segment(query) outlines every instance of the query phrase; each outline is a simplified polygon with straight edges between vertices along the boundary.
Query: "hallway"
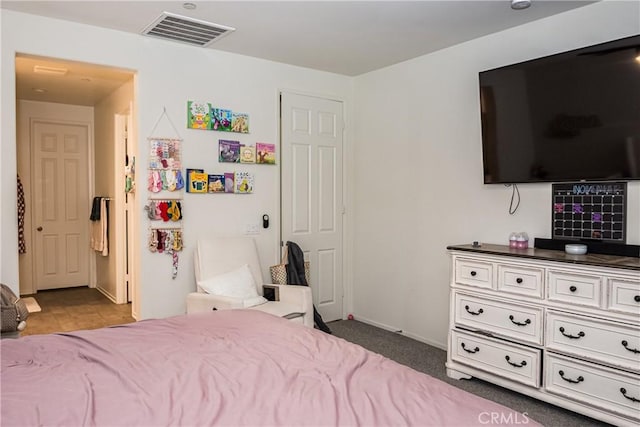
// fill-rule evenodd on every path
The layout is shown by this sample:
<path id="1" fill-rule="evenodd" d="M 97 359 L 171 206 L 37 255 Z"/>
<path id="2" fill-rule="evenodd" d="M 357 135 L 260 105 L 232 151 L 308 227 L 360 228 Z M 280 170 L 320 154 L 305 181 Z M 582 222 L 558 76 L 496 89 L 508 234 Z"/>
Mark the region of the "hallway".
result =
<path id="1" fill-rule="evenodd" d="M 20 336 L 73 331 L 83 329 L 92 329 L 121 324 L 135 322 L 135 320 L 131 315 L 131 304 L 114 304 L 95 288 L 81 287 L 41 291 L 31 296 L 35 298 L 43 311 L 31 313 L 27 319 L 27 326 Z"/>

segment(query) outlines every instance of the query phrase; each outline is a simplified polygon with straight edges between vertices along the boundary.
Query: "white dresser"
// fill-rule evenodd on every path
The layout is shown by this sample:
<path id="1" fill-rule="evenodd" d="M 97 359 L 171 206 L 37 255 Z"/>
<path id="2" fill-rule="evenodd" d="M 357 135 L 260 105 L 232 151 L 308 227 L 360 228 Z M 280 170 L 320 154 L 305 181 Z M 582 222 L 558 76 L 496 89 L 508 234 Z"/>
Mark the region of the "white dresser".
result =
<path id="1" fill-rule="evenodd" d="M 450 322 L 447 367 L 448 377 L 459 379 L 476 377 L 603 421 L 617 425 L 638 425 L 640 421 L 640 258 L 599 255 L 568 255 L 561 251 L 534 249 L 510 249 L 506 246 L 484 244 L 479 247 L 464 245 L 447 247 L 451 255 Z"/>

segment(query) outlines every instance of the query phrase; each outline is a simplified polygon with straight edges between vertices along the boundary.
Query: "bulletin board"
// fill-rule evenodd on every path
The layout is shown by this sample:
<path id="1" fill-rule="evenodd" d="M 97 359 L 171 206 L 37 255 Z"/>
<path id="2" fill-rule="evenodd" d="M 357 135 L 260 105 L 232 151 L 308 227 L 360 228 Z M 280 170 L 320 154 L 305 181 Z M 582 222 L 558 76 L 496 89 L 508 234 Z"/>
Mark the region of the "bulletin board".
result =
<path id="1" fill-rule="evenodd" d="M 626 182 L 593 182 L 589 183 L 561 183 L 552 185 L 552 238 L 557 239 L 582 240 L 593 240 L 616 243 L 626 243 L 626 218 L 627 186 Z"/>

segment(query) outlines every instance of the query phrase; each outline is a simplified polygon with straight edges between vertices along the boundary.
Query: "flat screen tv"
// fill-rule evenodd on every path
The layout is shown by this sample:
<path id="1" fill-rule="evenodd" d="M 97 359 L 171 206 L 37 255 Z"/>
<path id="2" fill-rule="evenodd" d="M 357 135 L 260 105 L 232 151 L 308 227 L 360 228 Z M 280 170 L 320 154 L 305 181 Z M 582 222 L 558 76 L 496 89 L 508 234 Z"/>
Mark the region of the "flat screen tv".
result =
<path id="1" fill-rule="evenodd" d="M 631 37 L 485 71 L 479 73 L 481 110 L 484 183 L 509 183 L 628 180 L 640 180 L 640 35 Z"/>

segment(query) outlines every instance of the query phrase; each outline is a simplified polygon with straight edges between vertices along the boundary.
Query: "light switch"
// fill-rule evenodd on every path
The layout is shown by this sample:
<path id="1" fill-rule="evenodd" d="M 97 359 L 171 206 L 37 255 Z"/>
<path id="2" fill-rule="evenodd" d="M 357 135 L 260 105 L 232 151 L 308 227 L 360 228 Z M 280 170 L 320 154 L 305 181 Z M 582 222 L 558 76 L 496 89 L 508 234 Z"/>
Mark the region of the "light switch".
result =
<path id="1" fill-rule="evenodd" d="M 246 235 L 255 235 L 259 234 L 259 228 L 258 224 L 254 224 L 256 223 L 252 224 L 247 224 L 246 227 Z"/>

